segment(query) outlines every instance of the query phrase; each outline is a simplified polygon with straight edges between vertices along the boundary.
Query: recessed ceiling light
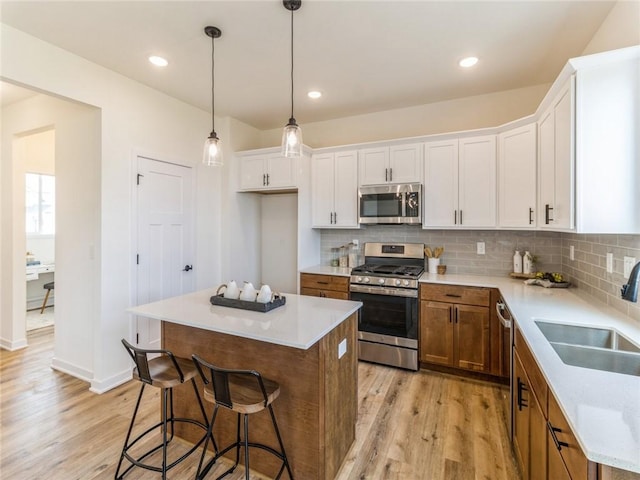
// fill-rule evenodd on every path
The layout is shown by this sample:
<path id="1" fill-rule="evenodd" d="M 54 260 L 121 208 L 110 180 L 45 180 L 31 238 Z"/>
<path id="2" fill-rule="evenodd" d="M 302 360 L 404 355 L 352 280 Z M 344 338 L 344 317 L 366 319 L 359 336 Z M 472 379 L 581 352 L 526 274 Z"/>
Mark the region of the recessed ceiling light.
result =
<path id="1" fill-rule="evenodd" d="M 474 66 L 478 61 L 478 57 L 467 57 L 459 61 L 459 66 L 466 68 Z"/>
<path id="2" fill-rule="evenodd" d="M 168 65 L 168 61 L 165 58 L 158 56 L 153 55 L 148 58 L 151 63 L 155 65 L 160 67 L 164 67 Z"/>
<path id="3" fill-rule="evenodd" d="M 308 92 L 308 97 L 312 99 L 317 99 L 321 97 L 322 96 L 322 92 L 315 90 L 313 90 Z"/>

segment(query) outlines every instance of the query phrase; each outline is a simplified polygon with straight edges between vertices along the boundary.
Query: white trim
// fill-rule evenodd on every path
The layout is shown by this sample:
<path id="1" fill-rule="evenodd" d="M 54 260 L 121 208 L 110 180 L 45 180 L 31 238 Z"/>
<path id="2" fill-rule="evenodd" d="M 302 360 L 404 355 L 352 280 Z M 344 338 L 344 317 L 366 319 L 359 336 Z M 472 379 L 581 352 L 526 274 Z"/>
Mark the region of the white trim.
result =
<path id="1" fill-rule="evenodd" d="M 90 383 L 93 377 L 93 372 L 89 370 L 82 368 L 54 357 L 51 362 L 51 368 L 60 372 L 68 374 L 79 379 Z"/>
<path id="2" fill-rule="evenodd" d="M 94 393 L 100 394 L 104 393 L 125 383 L 126 383 L 132 379 L 132 371 L 130 368 L 125 371 L 119 373 L 108 378 L 104 380 L 95 380 L 95 379 L 91 381 L 91 386 L 89 390 Z"/>
<path id="3" fill-rule="evenodd" d="M 4 339 L 0 339 L 0 348 L 10 351 L 14 351 L 28 347 L 27 339 L 25 338 L 14 341 Z"/>

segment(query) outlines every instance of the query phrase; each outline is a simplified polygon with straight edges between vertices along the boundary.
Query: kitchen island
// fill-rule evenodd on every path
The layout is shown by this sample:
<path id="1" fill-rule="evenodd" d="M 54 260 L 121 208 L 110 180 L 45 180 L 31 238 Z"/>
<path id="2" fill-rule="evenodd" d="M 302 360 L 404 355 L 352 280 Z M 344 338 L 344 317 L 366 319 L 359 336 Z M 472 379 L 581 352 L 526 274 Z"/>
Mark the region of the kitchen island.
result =
<path id="1" fill-rule="evenodd" d="M 253 369 L 278 382 L 282 393 L 273 405 L 294 477 L 306 479 L 333 479 L 354 439 L 357 414 L 357 312 L 362 304 L 358 302 L 286 294 L 286 304 L 267 313 L 257 312 L 211 305 L 212 288 L 128 309 L 133 314 L 162 320 L 162 346 L 179 356 L 190 358 L 194 353 L 223 368 Z M 276 447 L 277 442 L 267 411 L 251 416 L 249 438 Z M 216 421 L 215 435 L 218 445 L 224 446 L 235 440 L 236 415 L 221 408 Z M 176 415 L 197 418 L 201 416 L 192 389 L 180 388 L 174 392 Z M 278 471 L 279 461 L 255 448 L 251 453 L 251 469 L 272 476 Z M 201 433 L 189 425 L 176 432 L 181 437 L 194 442 Z"/>

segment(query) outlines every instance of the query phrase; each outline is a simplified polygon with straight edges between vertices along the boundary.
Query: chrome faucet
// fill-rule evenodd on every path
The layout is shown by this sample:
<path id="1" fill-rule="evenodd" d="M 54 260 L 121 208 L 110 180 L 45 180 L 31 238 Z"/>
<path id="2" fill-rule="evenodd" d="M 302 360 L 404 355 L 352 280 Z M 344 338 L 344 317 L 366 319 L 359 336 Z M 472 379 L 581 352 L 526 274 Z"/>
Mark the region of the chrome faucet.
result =
<path id="1" fill-rule="evenodd" d="M 628 283 L 622 286 L 622 290 L 621 291 L 623 299 L 633 302 L 638 302 L 638 291 L 640 280 L 640 261 L 634 267 L 631 272 L 629 278 Z"/>

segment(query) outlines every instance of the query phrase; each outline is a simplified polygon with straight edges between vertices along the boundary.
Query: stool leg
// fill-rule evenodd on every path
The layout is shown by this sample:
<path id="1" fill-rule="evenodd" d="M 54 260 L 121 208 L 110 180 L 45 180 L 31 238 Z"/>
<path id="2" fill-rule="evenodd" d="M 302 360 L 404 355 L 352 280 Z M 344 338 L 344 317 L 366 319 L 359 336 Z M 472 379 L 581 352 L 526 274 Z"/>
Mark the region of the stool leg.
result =
<path id="1" fill-rule="evenodd" d="M 293 477 L 283 443 L 276 420 L 271 403 L 268 407 L 272 420 L 272 421 L 280 447 L 282 453 L 284 465 L 286 467 L 290 480 L 294 479 Z M 278 478 L 281 476 L 279 474 Z"/>
<path id="2" fill-rule="evenodd" d="M 244 414 L 244 438 L 245 460 L 245 479 L 250 480 L 249 475 L 249 425 L 248 427 L 249 418 L 248 414 Z"/>
<path id="3" fill-rule="evenodd" d="M 218 411 L 219 405 L 215 404 L 211 420 L 208 424 L 207 435 L 204 445 L 203 450 L 196 474 L 196 480 L 202 480 L 206 476 L 210 469 L 217 460 L 218 453 L 218 449 L 215 443 L 213 435 L 213 430 Z M 202 467 L 204 460 L 206 456 L 209 438 L 211 438 L 213 442 L 215 453 L 214 458 L 208 463 L 203 470 Z"/>
<path id="4" fill-rule="evenodd" d="M 167 429 L 168 425 L 167 414 L 167 402 L 169 401 L 171 405 L 170 408 L 173 409 L 172 395 L 169 395 L 169 391 L 172 389 L 163 388 L 163 406 L 162 411 L 163 433 L 163 444 L 162 448 L 163 452 L 162 469 L 162 480 L 166 480 L 167 466 Z M 172 438 L 173 436 L 173 412 L 171 412 Z M 168 397 L 172 397 L 169 399 Z"/>
<path id="5" fill-rule="evenodd" d="M 40 314 L 43 314 L 45 307 L 46 309 L 46 304 L 51 290 L 47 288 L 46 292 L 42 307 L 41 308 Z"/>
<path id="6" fill-rule="evenodd" d="M 129 440 L 132 432 L 135 420 L 144 391 L 145 386 L 144 382 L 141 386 L 139 394 L 131 421 L 125 440 L 118 465 L 116 470 L 115 479 L 123 478 L 121 477 L 134 465 L 130 466 L 120 477 L 118 474 L 125 456 L 125 453 L 127 449 Z"/>

